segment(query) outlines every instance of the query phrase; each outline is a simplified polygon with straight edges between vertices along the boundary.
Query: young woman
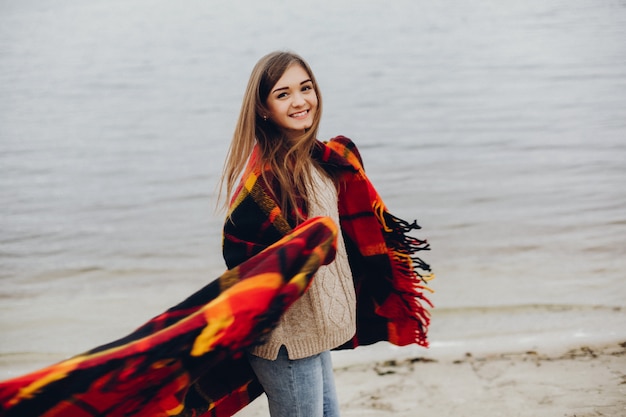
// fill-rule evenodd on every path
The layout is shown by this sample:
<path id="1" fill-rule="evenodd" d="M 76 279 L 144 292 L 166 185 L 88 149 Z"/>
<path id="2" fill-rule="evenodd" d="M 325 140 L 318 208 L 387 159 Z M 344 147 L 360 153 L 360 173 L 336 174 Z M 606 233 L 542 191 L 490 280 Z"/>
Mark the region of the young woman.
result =
<path id="1" fill-rule="evenodd" d="M 263 57 L 254 67 L 247 88 L 222 177 L 230 204 L 224 228 L 223 253 L 228 268 L 233 268 L 291 232 L 307 219 L 319 216 L 329 217 L 341 228 L 335 260 L 319 269 L 306 293 L 289 307 L 275 328 L 248 353 L 249 363 L 267 395 L 271 416 L 339 416 L 339 410 L 333 378 L 330 349 L 349 348 L 384 340 L 400 345 L 416 343 L 426 346 L 426 329 L 430 316 L 422 306 L 424 281 L 429 275 L 430 268 L 413 254 L 428 247 L 426 243 L 406 234 L 419 226 L 410 224 L 391 215 L 365 175 L 359 153 L 353 142 L 342 136 L 325 143 L 316 140 L 322 109 L 321 93 L 309 65 L 298 55 L 288 52 L 273 52 Z"/>

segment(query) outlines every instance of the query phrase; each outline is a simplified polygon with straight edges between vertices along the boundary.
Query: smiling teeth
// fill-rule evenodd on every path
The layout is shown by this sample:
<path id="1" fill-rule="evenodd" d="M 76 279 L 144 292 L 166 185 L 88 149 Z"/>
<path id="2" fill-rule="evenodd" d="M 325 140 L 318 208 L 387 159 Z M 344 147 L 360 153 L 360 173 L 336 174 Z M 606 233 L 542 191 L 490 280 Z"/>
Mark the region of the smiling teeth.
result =
<path id="1" fill-rule="evenodd" d="M 298 113 L 292 114 L 291 118 L 292 117 L 299 117 L 305 115 L 306 115 L 307 111 L 306 110 Z"/>

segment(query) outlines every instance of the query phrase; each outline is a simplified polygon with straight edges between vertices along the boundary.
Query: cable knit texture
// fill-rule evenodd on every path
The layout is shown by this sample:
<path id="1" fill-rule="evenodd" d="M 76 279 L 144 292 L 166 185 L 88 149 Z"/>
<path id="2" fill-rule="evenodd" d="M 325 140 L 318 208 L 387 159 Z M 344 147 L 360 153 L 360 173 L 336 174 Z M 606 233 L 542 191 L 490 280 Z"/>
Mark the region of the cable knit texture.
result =
<path id="1" fill-rule="evenodd" d="M 301 359 L 338 347 L 352 338 L 356 330 L 356 295 L 345 246 L 340 232 L 337 239 L 337 253 L 334 262 L 319 268 L 308 291 L 289 308 L 264 344 L 250 349 L 251 353 L 264 359 L 275 360 L 282 345 L 286 347 L 290 359 Z M 309 193 L 311 197 L 310 217 L 321 216 L 331 217 L 335 223 L 339 225 L 337 191 L 332 181 L 316 169 L 312 167 L 313 189 Z"/>

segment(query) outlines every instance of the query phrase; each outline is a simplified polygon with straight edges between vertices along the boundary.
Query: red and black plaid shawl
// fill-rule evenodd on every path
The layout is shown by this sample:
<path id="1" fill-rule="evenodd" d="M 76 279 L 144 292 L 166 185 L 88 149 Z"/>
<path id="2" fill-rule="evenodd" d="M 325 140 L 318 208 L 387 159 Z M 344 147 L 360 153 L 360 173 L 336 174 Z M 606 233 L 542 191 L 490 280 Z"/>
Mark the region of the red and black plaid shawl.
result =
<path id="1" fill-rule="evenodd" d="M 313 275 L 321 264 L 326 264 L 334 259 L 337 228 L 329 218 L 315 218 L 308 221 L 261 253 L 229 271 L 178 305 L 151 320 L 124 338 L 38 371 L 0 383 L 0 417 L 123 417 L 138 416 L 155 417 L 176 416 L 187 417 L 230 416 L 263 392 L 255 380 L 243 352 L 273 328 L 288 306 L 305 292 Z"/>
<path id="2" fill-rule="evenodd" d="M 153 319 L 126 337 L 36 372 L 0 383 L 0 417 L 124 417 L 137 416 L 222 417 L 231 416 L 263 392 L 243 353 L 246 349 L 259 342 L 276 324 L 281 314 L 305 291 L 318 267 L 334 259 L 337 228 L 329 218 L 313 218 L 296 227 L 291 219 L 283 214 L 256 170 L 248 170 L 232 202 L 229 217 L 224 227 L 224 256 L 230 270 L 183 302 Z M 313 154 L 321 166 L 340 180 L 339 203 L 340 222 L 357 293 L 357 332 L 353 340 L 340 348 L 352 348 L 385 340 L 397 345 L 418 344 L 427 347 L 426 332 L 430 316 L 422 303 L 430 304 L 423 294 L 431 269 L 415 255 L 428 247 L 427 243 L 410 236 L 409 232 L 420 227 L 392 216 L 365 175 L 359 153 L 350 139 L 338 137 L 325 144 L 319 142 Z"/>

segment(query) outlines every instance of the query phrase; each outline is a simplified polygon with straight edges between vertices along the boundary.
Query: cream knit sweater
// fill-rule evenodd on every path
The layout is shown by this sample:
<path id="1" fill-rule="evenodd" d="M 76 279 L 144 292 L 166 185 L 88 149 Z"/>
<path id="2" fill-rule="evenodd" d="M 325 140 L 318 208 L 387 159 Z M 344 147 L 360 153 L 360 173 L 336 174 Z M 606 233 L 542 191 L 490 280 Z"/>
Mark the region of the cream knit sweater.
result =
<path id="1" fill-rule="evenodd" d="M 337 252 L 334 262 L 319 268 L 308 291 L 289 308 L 264 344 L 251 349 L 250 353 L 265 359 L 275 360 L 282 345 L 286 347 L 290 359 L 299 359 L 311 356 L 339 346 L 352 338 L 356 330 L 356 298 L 354 286 L 345 246 L 340 232 L 337 239 Z M 337 191 L 332 181 L 312 167 L 313 189 L 309 194 L 311 198 L 309 217 L 328 216 L 339 225 Z"/>

